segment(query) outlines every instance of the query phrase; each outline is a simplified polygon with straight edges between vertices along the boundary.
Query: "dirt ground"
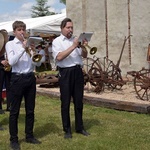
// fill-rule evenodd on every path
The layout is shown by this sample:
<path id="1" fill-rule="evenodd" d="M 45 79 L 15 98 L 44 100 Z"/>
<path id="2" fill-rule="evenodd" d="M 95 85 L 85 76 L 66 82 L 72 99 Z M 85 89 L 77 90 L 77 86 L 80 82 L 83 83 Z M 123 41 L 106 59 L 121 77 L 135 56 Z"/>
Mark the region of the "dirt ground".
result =
<path id="1" fill-rule="evenodd" d="M 135 91 L 134 87 L 132 83 L 128 83 L 124 85 L 123 85 L 121 89 L 119 90 L 113 90 L 113 91 L 105 89 L 104 92 L 102 92 L 98 94 L 94 93 L 96 92 L 90 92 L 92 91 L 87 89 L 90 89 L 90 85 L 86 85 L 84 93 L 85 96 L 88 96 L 98 98 L 102 98 L 112 100 L 125 101 L 129 101 L 134 103 L 145 104 L 150 104 L 150 101 L 144 101 L 139 99 Z M 38 90 L 43 90 L 49 92 L 58 92 L 59 94 L 59 88 L 40 88 L 39 85 L 37 86 Z"/>

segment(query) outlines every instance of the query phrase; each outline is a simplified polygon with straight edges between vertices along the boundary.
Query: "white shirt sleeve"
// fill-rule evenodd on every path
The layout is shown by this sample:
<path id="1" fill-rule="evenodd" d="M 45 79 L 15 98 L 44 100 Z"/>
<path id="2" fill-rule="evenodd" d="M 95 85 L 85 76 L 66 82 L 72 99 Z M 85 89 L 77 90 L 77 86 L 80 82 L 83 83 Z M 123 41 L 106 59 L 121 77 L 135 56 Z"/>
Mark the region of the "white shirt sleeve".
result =
<path id="1" fill-rule="evenodd" d="M 7 57 L 10 65 L 12 65 L 16 64 L 25 51 L 25 49 L 24 48 L 20 46 L 20 49 L 17 50 L 17 53 L 15 53 L 13 49 L 12 42 L 7 42 L 9 43 L 6 43 L 5 47 L 6 49 Z"/>

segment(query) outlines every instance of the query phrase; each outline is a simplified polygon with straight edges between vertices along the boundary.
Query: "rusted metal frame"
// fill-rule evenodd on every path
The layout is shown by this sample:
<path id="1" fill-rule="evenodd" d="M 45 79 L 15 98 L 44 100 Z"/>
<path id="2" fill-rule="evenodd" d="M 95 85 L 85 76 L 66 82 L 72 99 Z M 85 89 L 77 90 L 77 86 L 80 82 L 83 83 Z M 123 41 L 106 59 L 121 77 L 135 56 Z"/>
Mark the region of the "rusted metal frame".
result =
<path id="1" fill-rule="evenodd" d="M 122 48 L 121 53 L 116 65 L 117 69 L 119 67 L 122 56 L 123 52 L 127 39 L 129 39 L 131 35 L 130 35 L 126 38 L 125 36 L 124 42 Z"/>
<path id="2" fill-rule="evenodd" d="M 107 0 L 105 0 L 105 30 L 106 34 L 105 32 L 106 36 L 106 57 L 108 58 L 109 57 L 108 48 L 108 21 L 107 8 Z"/>
<path id="3" fill-rule="evenodd" d="M 130 13 L 130 0 L 128 0 L 128 36 L 131 35 L 131 25 L 130 18 L 131 14 Z M 131 66 L 131 40 L 130 36 L 128 42 L 129 56 L 129 63 Z"/>

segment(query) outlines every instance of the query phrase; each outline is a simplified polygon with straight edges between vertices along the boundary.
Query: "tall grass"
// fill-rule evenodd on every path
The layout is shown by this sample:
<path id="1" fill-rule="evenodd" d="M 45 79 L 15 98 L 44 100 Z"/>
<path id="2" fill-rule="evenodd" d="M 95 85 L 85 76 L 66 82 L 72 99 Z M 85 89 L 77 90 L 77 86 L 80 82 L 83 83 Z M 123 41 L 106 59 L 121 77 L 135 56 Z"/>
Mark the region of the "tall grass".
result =
<path id="1" fill-rule="evenodd" d="M 71 104 L 71 110 L 70 108 L 72 126 L 73 138 L 71 139 L 63 139 L 64 134 L 62 130 L 62 126 L 60 114 L 60 101 L 57 99 L 37 95 L 35 113 L 35 126 L 34 131 L 35 137 L 39 139 L 43 143 L 39 145 L 35 145 L 29 144 L 25 142 L 24 125 L 25 120 L 24 102 L 22 102 L 22 106 L 20 111 L 19 124 L 19 140 L 22 150 L 150 150 L 150 116 L 145 114 L 139 114 L 131 112 L 120 111 L 97 107 L 85 104 L 84 107 L 83 117 L 85 129 L 92 135 L 86 137 L 76 133 L 74 127 L 75 129 L 74 122 L 74 113 L 73 104 Z M 9 114 L 7 111 L 4 115 L 0 115 L 0 123 L 5 129 L 4 131 L 0 131 L 0 150 L 8 150 L 9 148 L 8 118 Z"/>

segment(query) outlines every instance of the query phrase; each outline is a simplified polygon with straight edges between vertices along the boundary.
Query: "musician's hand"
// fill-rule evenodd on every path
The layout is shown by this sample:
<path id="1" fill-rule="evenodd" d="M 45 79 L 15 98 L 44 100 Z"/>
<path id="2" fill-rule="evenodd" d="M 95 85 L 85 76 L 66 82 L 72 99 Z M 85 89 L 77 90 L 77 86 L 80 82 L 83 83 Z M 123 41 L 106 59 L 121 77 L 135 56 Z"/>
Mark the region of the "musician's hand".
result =
<path id="1" fill-rule="evenodd" d="M 75 37 L 73 43 L 73 45 L 75 48 L 79 46 L 79 42 L 77 37 Z"/>
<path id="2" fill-rule="evenodd" d="M 82 41 L 82 45 L 84 46 L 88 45 L 88 41 L 86 39 Z"/>
<path id="3" fill-rule="evenodd" d="M 31 50 L 34 52 L 35 52 L 35 45 L 36 44 L 32 43 L 30 45 Z"/>
<path id="4" fill-rule="evenodd" d="M 3 64 L 3 66 L 8 66 L 9 64 L 7 60 L 3 60 L 2 59 L 1 64 Z"/>
<path id="5" fill-rule="evenodd" d="M 27 46 L 27 40 L 24 40 L 23 43 L 23 48 L 26 48 Z"/>

